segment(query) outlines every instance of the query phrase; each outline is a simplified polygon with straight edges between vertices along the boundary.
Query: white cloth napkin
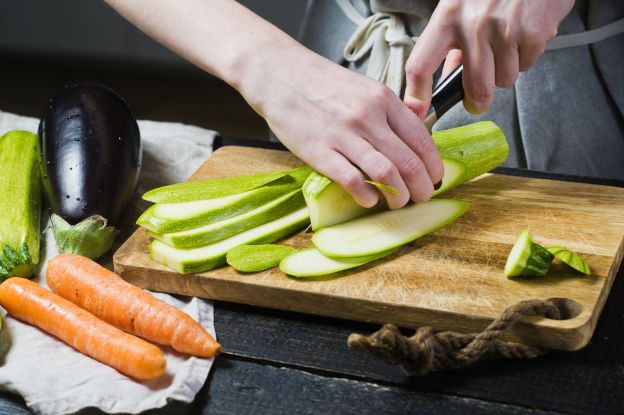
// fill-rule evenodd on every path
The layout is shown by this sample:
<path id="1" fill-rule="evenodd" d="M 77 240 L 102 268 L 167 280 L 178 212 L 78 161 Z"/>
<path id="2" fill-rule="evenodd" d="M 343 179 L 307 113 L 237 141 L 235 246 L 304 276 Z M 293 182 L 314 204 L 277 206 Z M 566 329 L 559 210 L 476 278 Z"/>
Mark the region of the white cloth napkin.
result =
<path id="1" fill-rule="evenodd" d="M 201 359 L 177 353 L 169 348 L 163 348 L 167 363 L 166 374 L 157 380 L 144 382 L 137 382 L 102 364 L 78 352 L 64 343 L 38 329 L 13 319 L 1 310 L 12 345 L 0 368 L 0 388 L 23 396 L 28 406 L 38 414 L 67 414 L 76 412 L 84 408 L 93 407 L 109 413 L 138 413 L 145 410 L 165 406 L 169 400 L 191 402 L 206 380 L 214 359 Z M 139 121 L 143 147 L 143 162 L 138 194 L 155 187 L 184 180 L 210 155 L 215 132 L 197 127 L 165 122 Z M 187 299 L 154 292 L 155 296 L 181 309 L 198 321 L 215 337 L 212 302 L 195 298 Z M 0 112 L 0 135 L 12 129 L 22 129 L 37 132 L 38 119 Z M 48 260 L 57 254 L 56 246 L 52 232 L 46 232 L 42 241 L 42 266 L 36 280 L 45 286 L 45 267 Z M 136 209 L 144 209 L 144 204 L 137 198 Z"/>

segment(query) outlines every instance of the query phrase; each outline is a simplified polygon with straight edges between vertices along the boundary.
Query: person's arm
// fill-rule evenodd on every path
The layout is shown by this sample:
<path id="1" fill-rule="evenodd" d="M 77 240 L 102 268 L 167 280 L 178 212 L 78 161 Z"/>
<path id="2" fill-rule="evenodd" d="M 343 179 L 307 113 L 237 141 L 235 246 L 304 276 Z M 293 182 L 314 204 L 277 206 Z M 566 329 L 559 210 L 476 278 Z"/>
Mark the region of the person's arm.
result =
<path id="1" fill-rule="evenodd" d="M 378 192 L 364 181 L 366 176 L 396 188 L 400 195 L 384 194 L 391 208 L 401 207 L 410 200 L 424 201 L 430 198 L 434 185 L 443 178 L 443 165 L 429 134 L 418 117 L 395 95 L 381 83 L 346 69 L 308 50 L 281 31 L 232 0 L 153 0 L 147 1 L 107 0 L 108 4 L 148 34 L 193 63 L 224 80 L 237 89 L 254 109 L 263 116 L 280 140 L 296 155 L 320 172 L 335 180 L 351 194 L 359 204 L 369 207 L 378 203 Z"/>
<path id="2" fill-rule="evenodd" d="M 471 113 L 483 113 L 491 104 L 495 86 L 510 87 L 515 83 L 519 72 L 528 70 L 540 57 L 549 41 L 556 35 L 558 25 L 573 7 L 574 0 L 441 0 L 435 10 L 430 21 L 418 40 L 406 64 L 406 90 L 404 102 L 423 118 L 430 105 L 433 74 L 446 57 L 442 76 L 448 75 L 462 60 L 464 65 L 463 78 L 465 93 L 464 106 Z"/>

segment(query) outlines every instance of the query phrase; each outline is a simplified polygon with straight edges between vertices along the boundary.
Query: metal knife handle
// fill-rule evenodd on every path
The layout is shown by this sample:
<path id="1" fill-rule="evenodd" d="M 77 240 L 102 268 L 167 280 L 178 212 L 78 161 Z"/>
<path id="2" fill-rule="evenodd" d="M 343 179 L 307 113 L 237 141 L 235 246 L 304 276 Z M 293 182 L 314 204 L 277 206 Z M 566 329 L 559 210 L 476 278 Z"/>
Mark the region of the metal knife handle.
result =
<path id="1" fill-rule="evenodd" d="M 453 72 L 437 85 L 432 94 L 431 106 L 428 112 L 424 122 L 430 132 L 435 122 L 445 113 L 456 104 L 463 100 L 464 96 L 463 81 L 462 82 L 463 65 L 459 65 Z"/>

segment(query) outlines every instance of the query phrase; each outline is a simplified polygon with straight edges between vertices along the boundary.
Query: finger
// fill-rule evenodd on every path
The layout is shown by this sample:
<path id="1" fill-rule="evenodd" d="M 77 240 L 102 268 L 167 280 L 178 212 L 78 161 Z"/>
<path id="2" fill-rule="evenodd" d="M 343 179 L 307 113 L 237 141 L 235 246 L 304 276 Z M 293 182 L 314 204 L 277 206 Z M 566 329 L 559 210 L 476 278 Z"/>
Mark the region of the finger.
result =
<path id="1" fill-rule="evenodd" d="M 337 147 L 338 151 L 367 175 L 371 180 L 394 187 L 398 191 L 398 195 L 383 191 L 382 192 L 388 204 L 388 207 L 392 209 L 399 208 L 405 205 L 410 200 L 410 192 L 398 169 L 390 159 L 385 155 L 381 153 L 370 143 L 366 140 L 362 139 L 352 140 L 345 147 Z"/>
<path id="2" fill-rule="evenodd" d="M 409 156 L 409 149 L 422 161 L 427 173 L 432 186 L 438 183 L 442 180 L 444 172 L 444 168 L 438 151 L 429 133 L 420 119 L 419 119 L 405 106 L 398 103 L 387 114 L 389 127 L 408 148 L 401 151 Z M 407 170 L 409 178 L 412 178 L 416 166 L 410 166 L 409 165 L 401 171 Z M 420 196 L 425 196 L 429 191 L 423 191 Z M 422 197 L 416 199 L 421 201 Z"/>
<path id="3" fill-rule="evenodd" d="M 518 45 L 519 65 L 519 70 L 524 72 L 528 70 L 536 63 L 539 58 L 543 53 L 545 49 L 546 44 L 541 42 L 537 40 L 525 40 Z"/>
<path id="4" fill-rule="evenodd" d="M 502 88 L 509 88 L 513 86 L 517 79 L 519 71 L 519 58 L 517 46 L 499 40 L 492 44 L 492 48 L 494 56 L 495 66 L 495 85 Z"/>
<path id="5" fill-rule="evenodd" d="M 427 26 L 417 41 L 407 61 L 405 69 L 406 73 L 406 89 L 404 99 L 405 104 L 413 111 L 417 113 L 423 120 L 430 105 L 432 91 L 433 75 L 451 48 L 452 36 L 450 32 L 443 26 L 438 24 L 432 19 Z"/>
<path id="6" fill-rule="evenodd" d="M 490 44 L 481 39 L 475 39 L 475 41 L 463 43 L 471 47 L 463 49 L 464 57 L 463 84 L 465 93 L 464 104 L 467 111 L 473 114 L 479 114 L 487 110 L 491 103 L 493 98 L 495 82 L 495 69 L 494 56 Z"/>
<path id="7" fill-rule="evenodd" d="M 444 80 L 447 77 L 462 63 L 463 57 L 462 53 L 460 49 L 452 49 L 447 55 L 444 64 L 442 72 L 440 77 L 440 81 Z"/>
<path id="8" fill-rule="evenodd" d="M 324 151 L 318 153 L 317 157 L 310 161 L 309 163 L 315 170 L 337 182 L 342 188 L 350 194 L 359 205 L 367 208 L 374 207 L 379 201 L 378 192 L 365 182 L 366 178 L 353 164 L 342 155 L 335 151 Z"/>

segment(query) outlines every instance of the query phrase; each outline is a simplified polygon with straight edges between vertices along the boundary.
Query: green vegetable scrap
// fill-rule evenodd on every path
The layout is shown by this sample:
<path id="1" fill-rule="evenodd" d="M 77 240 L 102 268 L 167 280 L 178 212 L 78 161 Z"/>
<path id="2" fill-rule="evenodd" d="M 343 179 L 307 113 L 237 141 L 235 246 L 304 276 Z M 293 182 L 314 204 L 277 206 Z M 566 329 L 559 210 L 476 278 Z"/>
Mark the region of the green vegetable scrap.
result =
<path id="1" fill-rule="evenodd" d="M 574 269 L 584 274 L 588 275 L 591 273 L 589 265 L 577 254 L 572 252 L 564 247 L 556 245 L 552 245 L 544 247 L 534 242 L 528 229 L 524 229 L 516 241 L 508 257 L 504 272 L 507 277 L 525 276 L 530 277 L 546 275 L 554 258 L 557 258 Z"/>
<path id="2" fill-rule="evenodd" d="M 571 251 L 564 247 L 556 245 L 550 245 L 545 247 L 547 250 L 557 258 L 574 269 L 584 274 L 588 275 L 592 274 L 589 265 L 577 254 Z"/>
<path id="3" fill-rule="evenodd" d="M 228 252 L 226 257 L 227 263 L 237 270 L 243 272 L 257 272 L 266 270 L 272 268 L 277 267 L 284 258 L 298 251 L 293 248 L 283 245 L 269 244 L 261 245 L 242 245 L 232 249 Z"/>

